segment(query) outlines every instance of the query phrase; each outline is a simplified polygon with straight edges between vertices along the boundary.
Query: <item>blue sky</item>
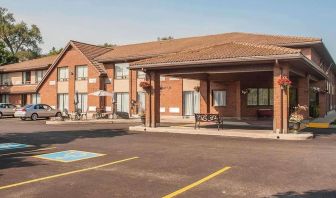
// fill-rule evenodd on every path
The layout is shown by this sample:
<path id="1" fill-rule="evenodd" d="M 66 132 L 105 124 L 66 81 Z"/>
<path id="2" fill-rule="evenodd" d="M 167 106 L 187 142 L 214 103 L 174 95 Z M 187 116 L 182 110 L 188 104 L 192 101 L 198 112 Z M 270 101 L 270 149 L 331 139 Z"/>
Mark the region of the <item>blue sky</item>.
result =
<path id="1" fill-rule="evenodd" d="M 0 0 L 0 6 L 5 7 L 15 14 L 17 19 L 38 25 L 42 32 L 44 40 L 42 47 L 44 52 L 49 51 L 53 45 L 58 48 L 64 47 L 70 39 L 96 44 L 109 43 L 124 44 L 157 40 L 157 38 L 170 35 L 176 38 L 200 35 L 239 31 L 269 34 L 277 34 L 322 37 L 332 55 L 336 58 L 336 16 L 334 12 L 336 1 L 328 0 L 319 1 L 315 0 L 209 0 L 123 0 L 15 0 Z"/>

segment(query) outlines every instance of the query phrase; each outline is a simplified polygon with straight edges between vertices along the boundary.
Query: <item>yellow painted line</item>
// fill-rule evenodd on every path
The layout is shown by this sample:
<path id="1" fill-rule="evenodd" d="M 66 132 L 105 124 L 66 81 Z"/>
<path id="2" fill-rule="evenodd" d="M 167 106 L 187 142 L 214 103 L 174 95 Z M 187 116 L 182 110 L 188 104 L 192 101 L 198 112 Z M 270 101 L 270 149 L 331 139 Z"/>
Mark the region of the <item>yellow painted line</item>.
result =
<path id="1" fill-rule="evenodd" d="M 112 162 L 105 164 L 100 165 L 93 167 L 82 169 L 77 170 L 64 173 L 53 175 L 45 177 L 35 179 L 22 182 L 12 184 L 3 186 L 0 187 L 0 190 L 2 190 L 19 186 L 27 184 L 34 183 L 42 181 L 51 179 L 60 177 L 83 172 L 100 168 L 115 164 L 116 164 L 128 161 L 135 159 L 137 159 L 140 157 L 131 157 L 133 158 L 129 158 Z"/>
<path id="2" fill-rule="evenodd" d="M 23 154 L 31 152 L 40 151 L 42 151 L 54 149 L 57 147 L 47 147 L 49 148 L 44 148 L 32 150 L 26 151 L 17 152 L 9 153 L 1 154 L 0 157 L 3 156 L 5 156 L 17 154 Z"/>
<path id="3" fill-rule="evenodd" d="M 309 123 L 308 126 L 312 128 L 329 128 L 330 124 L 328 123 Z"/>
<path id="4" fill-rule="evenodd" d="M 232 167 L 225 167 L 211 174 L 206 177 L 191 184 L 185 187 L 174 192 L 163 197 L 164 198 L 172 198 L 184 192 L 201 184 L 217 176 L 230 169 Z"/>
<path id="5" fill-rule="evenodd" d="M 103 154 L 91 152 L 89 152 L 97 155 L 92 157 L 87 158 L 77 159 L 78 160 L 67 161 L 55 159 L 45 157 L 41 156 L 45 154 L 39 155 L 33 156 L 33 157 L 46 160 L 61 162 L 66 163 L 74 162 L 78 161 L 83 160 L 94 158 L 102 156 L 104 156 L 107 154 Z M 67 150 L 70 151 L 79 151 L 81 150 Z M 86 152 L 87 151 L 80 151 L 82 152 Z"/>

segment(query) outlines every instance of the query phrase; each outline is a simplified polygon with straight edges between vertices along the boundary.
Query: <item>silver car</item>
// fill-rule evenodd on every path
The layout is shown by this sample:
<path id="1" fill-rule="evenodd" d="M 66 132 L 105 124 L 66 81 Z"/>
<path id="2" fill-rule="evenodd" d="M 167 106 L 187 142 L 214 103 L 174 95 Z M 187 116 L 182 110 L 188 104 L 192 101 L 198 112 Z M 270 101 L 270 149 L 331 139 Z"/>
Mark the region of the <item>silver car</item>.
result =
<path id="1" fill-rule="evenodd" d="M 12 104 L 8 103 L 0 103 L 0 118 L 2 118 L 4 116 L 10 116 L 14 117 L 15 109 L 16 111 L 16 106 Z"/>
<path id="2" fill-rule="evenodd" d="M 61 111 L 53 109 L 49 105 L 43 104 L 28 104 L 22 108 L 18 108 L 15 112 L 14 116 L 17 117 L 21 118 L 21 120 L 25 120 L 28 118 L 30 118 L 32 120 L 36 120 L 39 118 L 44 118 L 57 117 L 61 118 L 62 116 L 62 115 Z"/>

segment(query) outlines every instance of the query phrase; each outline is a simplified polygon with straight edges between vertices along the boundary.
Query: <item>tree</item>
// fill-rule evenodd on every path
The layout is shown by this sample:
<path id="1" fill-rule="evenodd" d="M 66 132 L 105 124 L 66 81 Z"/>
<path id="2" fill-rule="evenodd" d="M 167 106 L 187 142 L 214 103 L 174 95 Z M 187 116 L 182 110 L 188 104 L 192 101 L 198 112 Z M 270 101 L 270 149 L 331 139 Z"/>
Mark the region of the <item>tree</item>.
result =
<path id="1" fill-rule="evenodd" d="M 47 55 L 58 55 L 63 49 L 64 48 L 57 49 L 54 47 L 52 47 L 52 48 L 48 53 Z"/>
<path id="2" fill-rule="evenodd" d="M 118 45 L 109 43 L 105 43 L 101 45 L 97 45 L 100 46 L 110 48 L 116 47 Z"/>
<path id="3" fill-rule="evenodd" d="M 171 36 L 167 36 L 169 37 L 158 37 L 157 40 L 160 41 L 167 40 L 171 40 L 175 38 Z"/>
<path id="4" fill-rule="evenodd" d="M 28 26 L 25 22 L 16 23 L 16 21 L 12 13 L 11 13 L 5 8 L 0 7 L 0 39 L 5 45 L 8 49 L 12 56 L 19 58 L 21 60 L 35 58 L 40 55 L 41 50 L 39 44 L 43 43 L 41 33 L 38 27 L 35 25 Z"/>
<path id="5" fill-rule="evenodd" d="M 10 52 L 6 49 L 6 47 L 4 43 L 0 41 L 0 65 L 3 65 L 17 62 L 18 61 L 16 57 L 12 56 Z"/>

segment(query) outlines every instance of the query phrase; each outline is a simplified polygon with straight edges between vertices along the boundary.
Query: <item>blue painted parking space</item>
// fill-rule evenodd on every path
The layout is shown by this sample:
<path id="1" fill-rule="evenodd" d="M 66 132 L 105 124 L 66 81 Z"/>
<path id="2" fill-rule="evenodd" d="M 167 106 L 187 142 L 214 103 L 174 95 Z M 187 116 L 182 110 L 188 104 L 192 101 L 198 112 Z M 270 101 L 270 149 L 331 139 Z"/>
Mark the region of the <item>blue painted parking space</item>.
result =
<path id="1" fill-rule="evenodd" d="M 66 150 L 68 151 L 64 151 L 51 153 L 41 155 L 33 156 L 37 158 L 49 160 L 61 162 L 72 162 L 87 159 L 102 156 L 106 155 L 97 153 L 87 152 L 75 150 Z"/>
<path id="2" fill-rule="evenodd" d="M 11 150 L 25 148 L 29 147 L 31 146 L 26 144 L 12 143 L 0 143 L 0 151 L 7 150 Z"/>

